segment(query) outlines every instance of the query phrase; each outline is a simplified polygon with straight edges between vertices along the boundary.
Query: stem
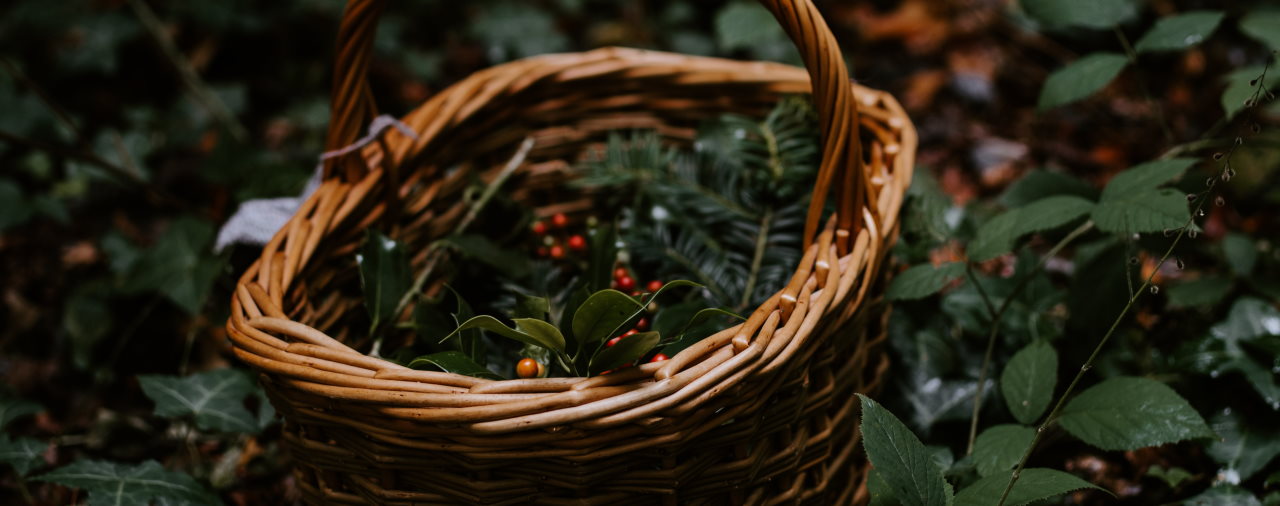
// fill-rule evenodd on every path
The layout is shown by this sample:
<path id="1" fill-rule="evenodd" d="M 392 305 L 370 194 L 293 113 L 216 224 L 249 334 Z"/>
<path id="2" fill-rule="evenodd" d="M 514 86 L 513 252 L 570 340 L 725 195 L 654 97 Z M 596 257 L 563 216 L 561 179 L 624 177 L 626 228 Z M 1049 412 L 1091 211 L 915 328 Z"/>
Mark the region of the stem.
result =
<path id="1" fill-rule="evenodd" d="M 972 454 L 976 439 L 983 396 L 997 338 L 999 334 L 1000 322 L 1003 316 L 1012 303 L 1029 284 L 1031 279 L 1042 270 L 1049 260 L 1054 257 L 1067 245 L 1094 227 L 1091 220 L 1080 225 L 1065 236 L 1046 253 L 1032 270 L 1022 277 L 1014 288 L 1001 304 L 999 308 L 993 312 L 988 341 L 979 375 L 972 413 L 966 455 Z M 978 287 L 981 293 L 981 286 L 969 267 L 969 273 L 973 283 Z M 988 308 L 992 306 L 988 300 Z M 985 300 L 986 295 L 982 293 Z"/>
<path id="2" fill-rule="evenodd" d="M 768 242 L 768 236 L 771 222 L 773 218 L 773 208 L 766 208 L 760 220 L 760 228 L 756 238 L 752 263 L 742 296 L 738 306 L 739 310 L 748 305 L 752 299 L 751 295 L 755 287 L 759 271 Z"/>
<path id="3" fill-rule="evenodd" d="M 1162 106 L 1154 99 L 1148 88 L 1146 81 L 1139 72 L 1136 79 L 1142 93 L 1154 112 L 1157 120 L 1167 141 L 1172 141 L 1174 136 L 1168 125 L 1164 115 Z M 1130 64 L 1136 66 L 1138 61 L 1138 56 L 1136 52 L 1126 36 L 1120 28 L 1116 26 L 1113 31 L 1123 47 Z"/>

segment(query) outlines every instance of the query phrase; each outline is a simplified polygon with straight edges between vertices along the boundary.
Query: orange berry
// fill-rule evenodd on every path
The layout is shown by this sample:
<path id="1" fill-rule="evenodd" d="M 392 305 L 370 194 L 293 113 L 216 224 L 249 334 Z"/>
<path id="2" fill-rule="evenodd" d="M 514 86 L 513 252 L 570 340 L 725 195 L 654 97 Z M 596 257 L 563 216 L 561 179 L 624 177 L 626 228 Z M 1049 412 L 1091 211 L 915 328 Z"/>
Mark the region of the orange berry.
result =
<path id="1" fill-rule="evenodd" d="M 542 366 L 535 360 L 531 358 L 524 358 L 519 361 L 516 367 L 516 372 L 518 377 L 524 379 L 539 377 Z"/>
<path id="2" fill-rule="evenodd" d="M 615 280 L 628 276 L 628 271 L 623 267 L 617 267 L 614 272 L 614 276 Z"/>
<path id="3" fill-rule="evenodd" d="M 544 221 L 535 221 L 532 226 L 532 230 L 535 234 L 540 235 L 544 235 L 547 231 L 547 227 Z"/>
<path id="4" fill-rule="evenodd" d="M 558 228 L 563 228 L 567 225 L 568 221 L 566 216 L 562 213 L 556 213 L 551 220 L 553 225 Z"/>
<path id="5" fill-rule="evenodd" d="M 563 247 L 559 245 L 555 245 L 550 247 L 549 253 L 552 259 L 560 259 L 564 257 L 565 253 Z"/>
<path id="6" fill-rule="evenodd" d="M 655 293 L 662 288 L 663 284 L 660 280 L 653 280 L 648 283 L 646 287 L 648 292 Z"/>

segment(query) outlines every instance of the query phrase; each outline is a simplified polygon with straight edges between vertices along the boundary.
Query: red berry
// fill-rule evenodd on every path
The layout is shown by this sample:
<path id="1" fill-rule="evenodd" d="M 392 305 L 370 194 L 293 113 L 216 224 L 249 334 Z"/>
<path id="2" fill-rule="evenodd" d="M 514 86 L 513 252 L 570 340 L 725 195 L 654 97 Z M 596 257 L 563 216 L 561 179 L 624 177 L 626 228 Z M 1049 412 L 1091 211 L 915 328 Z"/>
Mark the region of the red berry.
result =
<path id="1" fill-rule="evenodd" d="M 550 256 L 554 259 L 560 259 L 564 257 L 565 253 L 563 247 L 559 245 L 555 245 L 550 248 L 549 252 Z"/>
<path id="2" fill-rule="evenodd" d="M 617 344 L 622 338 L 622 336 L 618 336 L 608 340 L 605 344 L 606 347 L 611 347 Z"/>
<path id="3" fill-rule="evenodd" d="M 621 337 L 625 338 L 638 333 L 639 331 L 633 328 L 633 329 L 629 330 L 622 335 Z"/>
<path id="4" fill-rule="evenodd" d="M 553 225 L 558 228 L 563 228 L 568 224 L 567 217 L 562 213 L 556 213 L 551 220 Z"/>
<path id="5" fill-rule="evenodd" d="M 573 235 L 568 239 L 567 243 L 570 248 L 574 250 L 581 251 L 586 249 L 587 245 L 586 240 L 580 235 Z"/>
<path id="6" fill-rule="evenodd" d="M 648 283 L 646 287 L 648 292 L 655 293 L 662 288 L 663 284 L 660 280 L 653 280 Z"/>
<path id="7" fill-rule="evenodd" d="M 517 376 L 524 379 L 539 377 L 541 366 L 537 361 L 531 358 L 524 358 L 519 361 L 516 367 Z"/>
<path id="8" fill-rule="evenodd" d="M 649 361 L 650 363 L 659 362 L 663 361 L 668 360 L 669 357 L 662 353 L 658 353 L 652 357 Z"/>
<path id="9" fill-rule="evenodd" d="M 616 282 L 618 287 L 621 291 L 628 292 L 636 288 L 634 279 L 628 276 L 624 276 L 619 278 L 618 278 Z"/>
<path id="10" fill-rule="evenodd" d="M 614 276 L 615 280 L 623 278 L 628 276 L 628 271 L 622 267 L 618 267 L 614 272 Z"/>
<path id="11" fill-rule="evenodd" d="M 549 252 L 548 248 L 544 246 L 539 246 L 537 249 L 537 256 L 541 257 L 545 257 L 548 256 Z"/>
<path id="12" fill-rule="evenodd" d="M 634 297 L 638 297 L 642 295 L 642 292 L 639 290 L 632 290 L 630 294 L 630 295 Z"/>
<path id="13" fill-rule="evenodd" d="M 637 321 L 635 328 L 641 331 L 648 330 L 649 326 L 649 322 L 647 318 L 642 318 Z"/>
<path id="14" fill-rule="evenodd" d="M 547 227 L 544 221 L 537 221 L 533 223 L 532 228 L 533 232 L 538 235 L 544 235 L 547 231 Z"/>

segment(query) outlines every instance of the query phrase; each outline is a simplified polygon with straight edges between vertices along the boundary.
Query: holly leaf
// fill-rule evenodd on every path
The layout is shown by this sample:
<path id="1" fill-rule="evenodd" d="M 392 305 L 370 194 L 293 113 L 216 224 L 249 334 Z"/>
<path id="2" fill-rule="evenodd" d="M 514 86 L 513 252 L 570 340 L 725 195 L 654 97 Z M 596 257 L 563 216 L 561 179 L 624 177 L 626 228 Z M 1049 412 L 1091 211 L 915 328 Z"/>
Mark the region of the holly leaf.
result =
<path id="1" fill-rule="evenodd" d="M 1138 53 L 1181 50 L 1199 44 L 1208 38 L 1216 29 L 1225 15 L 1221 11 L 1201 10 L 1199 11 L 1189 11 L 1178 15 L 1162 18 L 1135 43 L 1134 50 Z"/>
<path id="2" fill-rule="evenodd" d="M 1202 277 L 1194 280 L 1181 282 L 1171 287 L 1168 292 L 1168 301 L 1170 306 L 1176 308 L 1207 306 L 1216 304 L 1224 298 L 1232 287 L 1232 281 L 1224 277 Z"/>
<path id="3" fill-rule="evenodd" d="M 396 310 L 402 297 L 412 288 L 413 276 L 407 255 L 401 244 L 372 229 L 367 229 L 365 238 L 356 257 L 358 264 L 365 305 L 371 319 L 371 329 L 378 329 L 381 325 L 394 319 Z"/>
<path id="4" fill-rule="evenodd" d="M 1280 453 L 1280 433 L 1274 430 L 1258 430 L 1243 424 L 1237 416 L 1224 412 L 1214 417 L 1211 428 L 1221 437 L 1208 446 L 1207 452 L 1215 461 L 1223 466 L 1220 472 L 1221 480 L 1229 484 L 1236 485 L 1248 480 L 1261 470 Z"/>
<path id="5" fill-rule="evenodd" d="M 446 372 L 481 378 L 497 380 L 504 378 L 492 372 L 472 359 L 465 353 L 458 351 L 451 350 L 422 356 L 415 358 L 407 366 L 414 369 L 421 369 L 429 366 L 434 367 Z"/>
<path id="6" fill-rule="evenodd" d="M 1055 28 L 1078 27 L 1096 29 L 1107 29 L 1133 19 L 1138 13 L 1138 3 L 1133 0 L 1021 0 L 1020 4 L 1029 15 L 1042 24 Z"/>
<path id="7" fill-rule="evenodd" d="M 1099 52 L 1085 56 L 1050 74 L 1041 90 L 1038 102 L 1038 110 L 1043 111 L 1083 99 L 1102 89 L 1114 79 L 1129 62 L 1124 55 L 1106 52 Z"/>
<path id="8" fill-rule="evenodd" d="M 0 462 L 13 466 L 20 476 L 25 476 L 32 470 L 46 465 L 43 454 L 50 444 L 31 438 L 25 437 L 11 440 L 9 435 L 0 433 Z"/>
<path id="9" fill-rule="evenodd" d="M 601 348 L 592 358 L 589 365 L 590 374 L 595 375 L 605 371 L 612 370 L 641 358 L 658 345 L 661 338 L 657 332 L 650 331 L 637 333 L 623 338 L 612 346 Z"/>
<path id="10" fill-rule="evenodd" d="M 975 441 L 973 456 L 974 462 L 980 476 L 986 477 L 998 474 L 1007 478 L 1005 471 L 1012 470 L 1020 460 L 1035 436 L 1035 429 L 1026 426 L 1013 424 L 1004 424 L 991 427 L 983 431 Z"/>
<path id="11" fill-rule="evenodd" d="M 156 403 L 155 415 L 170 418 L 192 416 L 200 429 L 231 433 L 257 433 L 260 429 L 256 419 L 245 406 L 245 399 L 257 393 L 257 388 L 248 373 L 234 369 L 219 369 L 184 377 L 161 375 L 139 375 L 139 382 L 146 396 Z"/>
<path id="12" fill-rule="evenodd" d="M 1059 419 L 1061 426 L 1074 436 L 1093 446 L 1106 450 L 1130 450 L 1190 439 L 1214 437 L 1214 433 L 1196 411 L 1170 387 L 1150 379 L 1133 377 L 1116 377 L 1104 381 L 1084 391 L 1068 403 Z"/>
<path id="13" fill-rule="evenodd" d="M 950 283 L 964 275 L 964 264 L 959 262 L 953 262 L 940 265 L 936 268 L 930 264 L 917 265 L 895 276 L 886 293 L 886 297 L 892 300 L 909 300 L 923 298 L 938 292 Z"/>
<path id="14" fill-rule="evenodd" d="M 452 333 L 443 340 L 447 340 L 460 332 L 472 329 L 482 329 L 523 343 L 543 347 L 563 354 L 565 348 L 565 341 L 563 335 L 556 329 L 545 322 L 531 319 L 516 319 L 517 329 L 508 327 L 492 316 L 480 315 L 467 320 Z M 530 322 L 537 322 L 546 325 L 549 329 Z"/>
<path id="15" fill-rule="evenodd" d="M 612 337 L 616 330 L 631 319 L 633 313 L 644 306 L 628 295 L 613 289 L 597 291 L 585 300 L 573 315 L 572 332 L 575 339 L 582 345 L 591 344 Z"/>
<path id="16" fill-rule="evenodd" d="M 1063 195 L 1044 198 L 1020 208 L 1007 210 L 984 223 L 973 240 L 966 249 L 971 261 L 986 261 L 1013 250 L 1015 242 L 1025 234 L 1053 229 L 1070 222 L 1088 213 L 1094 206 L 1093 202 L 1076 196 Z"/>
<path id="17" fill-rule="evenodd" d="M 1058 357 L 1052 346 L 1043 341 L 1036 341 L 1016 353 L 1009 362 L 1002 374 L 1000 381 L 1002 393 L 1010 411 L 1019 422 L 1032 425 L 1044 412 L 1051 401 L 1057 378 Z"/>
<path id="18" fill-rule="evenodd" d="M 1068 492 L 1087 488 L 1105 490 L 1075 476 L 1058 470 L 1043 468 L 1029 468 L 1023 470 L 1004 504 L 1008 506 L 1019 506 Z M 991 506 L 997 504 L 1009 482 L 1010 476 L 1004 472 L 981 479 L 963 489 L 956 496 L 954 506 Z"/>
<path id="19" fill-rule="evenodd" d="M 862 409 L 861 426 L 865 450 L 872 464 L 892 490 L 892 494 L 905 506 L 947 506 L 951 504 L 953 495 L 937 466 L 933 464 L 932 455 L 912 432 L 899 420 L 879 404 L 862 394 L 858 394 Z"/>
<path id="20" fill-rule="evenodd" d="M 99 460 L 80 460 L 38 476 L 32 479 L 80 489 L 88 493 L 88 506 L 149 504 L 155 501 L 172 501 L 189 504 L 204 505 L 217 505 L 221 501 L 186 473 L 165 470 L 157 461 L 150 460 L 137 465 L 131 465 Z"/>

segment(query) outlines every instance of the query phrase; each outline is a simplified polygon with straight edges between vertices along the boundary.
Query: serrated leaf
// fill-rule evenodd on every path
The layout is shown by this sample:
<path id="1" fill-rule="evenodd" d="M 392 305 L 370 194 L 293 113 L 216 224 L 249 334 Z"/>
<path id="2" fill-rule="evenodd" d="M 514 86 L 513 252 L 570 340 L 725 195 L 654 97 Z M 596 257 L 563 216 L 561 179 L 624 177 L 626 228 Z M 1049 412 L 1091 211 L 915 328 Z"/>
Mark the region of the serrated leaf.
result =
<path id="1" fill-rule="evenodd" d="M 931 454 L 914 434 L 899 420 L 877 403 L 864 395 L 858 394 L 861 404 L 861 427 L 864 447 L 872 464 L 892 490 L 892 495 L 906 506 L 948 506 L 952 500 L 952 495 L 940 471 L 932 462 Z"/>
<path id="2" fill-rule="evenodd" d="M 869 498 L 869 506 L 901 506 L 901 503 L 897 500 L 893 494 L 892 487 L 884 479 L 878 470 L 873 467 L 868 469 L 867 487 Z"/>
<path id="3" fill-rule="evenodd" d="M 25 476 L 32 470 L 46 465 L 43 454 L 50 444 L 32 438 L 24 437 L 11 440 L 7 434 L 0 433 L 0 462 L 13 466 L 20 476 Z"/>
<path id="4" fill-rule="evenodd" d="M 1196 496 L 1186 500 L 1183 504 L 1187 506 L 1263 506 L 1250 491 L 1231 485 L 1217 485 Z"/>
<path id="5" fill-rule="evenodd" d="M 232 433 L 256 433 L 259 429 L 256 419 L 245 406 L 245 399 L 256 393 L 257 387 L 246 372 L 234 369 L 220 369 L 184 377 L 157 375 L 139 375 L 139 382 L 146 396 L 156 403 L 155 415 L 168 418 L 192 416 L 200 429 Z"/>
<path id="6" fill-rule="evenodd" d="M 979 230 L 976 237 L 966 248 L 971 261 L 985 261 L 1012 251 L 1017 240 L 1025 234 L 1052 229 L 1070 222 L 1086 214 L 1094 207 L 1094 203 L 1080 197 L 1063 195 L 1044 198 L 1020 208 L 1007 210 L 986 222 Z"/>
<path id="7" fill-rule="evenodd" d="M 1207 306 L 1216 304 L 1223 299 L 1232 287 L 1232 280 L 1222 277 L 1204 277 L 1193 280 L 1184 281 L 1170 287 L 1168 294 L 1168 300 L 1170 307 L 1178 308 L 1189 307 Z"/>
<path id="8" fill-rule="evenodd" d="M 923 298 L 938 292 L 948 284 L 964 275 L 964 264 L 959 262 L 953 262 L 940 265 L 936 269 L 933 265 L 927 264 L 917 265 L 895 276 L 886 293 L 886 297 L 891 300 L 907 300 Z"/>
<path id="9" fill-rule="evenodd" d="M 608 371 L 641 358 L 657 346 L 661 338 L 657 332 L 649 331 L 634 334 L 621 339 L 611 347 L 602 347 L 590 361 L 589 370 L 591 375 L 599 374 L 604 371 Z"/>
<path id="10" fill-rule="evenodd" d="M 1102 89 L 1114 79 L 1129 62 L 1123 54 L 1100 52 L 1085 56 L 1050 74 L 1041 91 L 1038 102 L 1038 109 L 1042 111 L 1083 99 Z"/>
<path id="11" fill-rule="evenodd" d="M 1018 506 L 1072 491 L 1087 488 L 1105 490 L 1075 476 L 1058 470 L 1042 468 L 1029 468 L 1023 470 L 1004 504 L 1008 506 Z M 1002 473 L 983 478 L 963 489 L 956 495 L 954 506 L 991 506 L 997 504 L 1010 479 L 1009 474 Z"/>
<path id="12" fill-rule="evenodd" d="M 1243 425 L 1237 416 L 1227 413 L 1221 413 L 1214 417 L 1211 427 L 1221 437 L 1207 447 L 1206 451 L 1215 461 L 1223 466 L 1219 473 L 1221 480 L 1229 484 L 1237 485 L 1251 478 L 1280 453 L 1280 433 L 1274 430 L 1259 430 Z"/>
<path id="13" fill-rule="evenodd" d="M 1280 51 L 1280 31 L 1275 28 L 1280 25 L 1280 10 L 1267 10 L 1257 9 L 1249 13 L 1239 20 L 1239 27 L 1241 32 L 1267 45 L 1274 51 Z"/>
<path id="14" fill-rule="evenodd" d="M 4 394 L 0 394 L 0 429 L 2 429 L 14 420 L 40 412 L 43 408 L 40 404 L 33 401 L 12 397 Z"/>
<path id="15" fill-rule="evenodd" d="M 1086 390 L 1070 401 L 1064 409 L 1059 419 L 1061 426 L 1074 436 L 1093 446 L 1106 450 L 1130 450 L 1180 441 L 1188 439 L 1213 437 L 1213 433 L 1196 411 L 1170 387 L 1150 379 L 1133 377 L 1116 377 L 1104 381 Z"/>
<path id="16" fill-rule="evenodd" d="M 1090 200 L 1096 200 L 1099 192 L 1091 185 L 1069 174 L 1041 169 L 1037 169 L 1029 172 L 1011 184 L 1007 190 L 1000 196 L 1000 203 L 1009 208 L 1021 207 L 1044 198 L 1059 195 L 1072 195 Z"/>
<path id="17" fill-rule="evenodd" d="M 137 465 L 131 465 L 99 460 L 80 460 L 38 476 L 32 479 L 85 490 L 89 494 L 88 506 L 116 505 L 136 505 L 149 504 L 154 501 L 174 501 L 200 505 L 219 505 L 219 500 L 188 474 L 165 470 L 157 461 L 150 460 Z"/>
<path id="18" fill-rule="evenodd" d="M 1181 50 L 1198 44 L 1210 37 L 1222 20 L 1225 14 L 1220 11 L 1203 10 L 1199 11 L 1189 11 L 1178 15 L 1162 18 L 1135 43 L 1134 48 L 1138 53 L 1148 52 Z"/>
<path id="19" fill-rule="evenodd" d="M 560 353 L 564 353 L 565 343 L 558 331 L 554 334 L 548 334 L 540 333 L 536 335 L 527 333 L 520 330 L 508 327 L 492 316 L 484 315 L 479 315 L 468 320 L 461 325 L 451 334 L 444 339 L 447 340 L 457 333 L 471 329 L 481 329 L 527 344 L 543 347 Z M 560 336 L 557 341 L 556 336 Z"/>
<path id="20" fill-rule="evenodd" d="M 572 329 L 575 340 L 583 346 L 613 337 L 615 330 L 630 320 L 635 311 L 644 307 L 630 296 L 613 289 L 597 291 L 585 300 L 573 315 Z"/>
<path id="21" fill-rule="evenodd" d="M 1154 189 L 1181 176 L 1189 168 L 1198 161 L 1192 158 L 1173 158 L 1165 160 L 1156 160 L 1137 165 L 1118 173 L 1111 179 L 1103 190 L 1100 201 L 1104 201 L 1121 199 L 1128 195 Z"/>
<path id="22" fill-rule="evenodd" d="M 1223 239 L 1222 244 L 1223 252 L 1229 266 L 1235 275 L 1241 277 L 1247 277 L 1253 270 L 1257 260 L 1258 251 L 1253 240 L 1243 234 L 1235 233 L 1228 233 Z"/>
<path id="23" fill-rule="evenodd" d="M 1138 3 L 1132 0 L 1021 0 L 1021 5 L 1026 12 L 1039 22 L 1048 26 L 1057 28 L 1078 27 L 1097 29 L 1107 29 L 1132 19 L 1138 14 Z"/>
<path id="24" fill-rule="evenodd" d="M 1036 341 L 1015 354 L 1002 373 L 1000 381 L 1002 393 L 1010 411 L 1019 422 L 1026 424 L 1034 424 L 1051 402 L 1057 378 L 1058 356 L 1052 346 L 1043 341 Z"/>
<path id="25" fill-rule="evenodd" d="M 1191 218 L 1185 195 L 1170 189 L 1161 189 L 1138 192 L 1101 201 L 1092 211 L 1092 219 L 1100 230 L 1119 234 L 1146 233 L 1177 229 L 1187 224 Z"/>
<path id="26" fill-rule="evenodd" d="M 1035 437 L 1035 429 L 1023 425 L 1003 424 L 990 427 L 982 432 L 975 441 L 973 456 L 974 462 L 980 476 L 986 477 L 998 474 L 1007 477 L 1007 472 L 1015 467 Z"/>
<path id="27" fill-rule="evenodd" d="M 1159 479 L 1163 481 L 1172 488 L 1176 488 L 1179 484 L 1192 477 L 1191 473 L 1180 467 L 1172 467 L 1167 469 L 1159 465 L 1154 465 L 1149 468 L 1146 475 Z"/>
<path id="28" fill-rule="evenodd" d="M 1231 118 L 1244 108 L 1244 102 L 1248 99 L 1257 98 L 1260 104 L 1267 102 L 1266 93 L 1259 93 L 1259 85 L 1265 84 L 1266 88 L 1275 91 L 1280 84 L 1280 72 L 1268 71 L 1263 82 L 1259 82 L 1259 78 L 1263 75 L 1264 65 L 1256 65 L 1239 69 L 1227 75 L 1224 80 L 1228 83 L 1221 98 L 1221 102 L 1227 118 Z"/>
<path id="29" fill-rule="evenodd" d="M 420 369 L 430 365 L 446 372 L 481 378 L 500 380 L 504 378 L 492 372 L 472 359 L 465 353 L 458 351 L 451 350 L 417 357 L 408 364 L 409 368 Z"/>
<path id="30" fill-rule="evenodd" d="M 372 229 L 367 229 L 365 238 L 356 257 L 358 264 L 365 305 L 371 320 L 371 329 L 376 329 L 395 318 L 395 313 L 401 299 L 412 287 L 413 276 L 407 255 L 401 244 Z"/>

